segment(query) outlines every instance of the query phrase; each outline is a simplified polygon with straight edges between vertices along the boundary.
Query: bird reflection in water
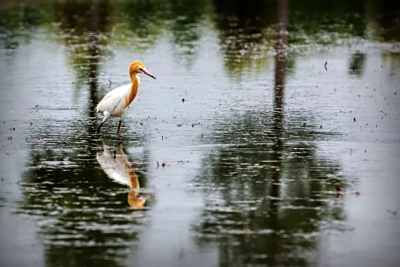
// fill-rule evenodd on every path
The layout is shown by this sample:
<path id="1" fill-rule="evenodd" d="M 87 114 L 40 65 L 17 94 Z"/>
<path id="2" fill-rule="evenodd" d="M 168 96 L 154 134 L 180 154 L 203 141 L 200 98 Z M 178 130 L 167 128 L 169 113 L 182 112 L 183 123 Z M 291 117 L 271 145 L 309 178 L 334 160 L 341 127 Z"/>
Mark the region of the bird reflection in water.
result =
<path id="1" fill-rule="evenodd" d="M 114 150 L 110 147 L 103 145 L 103 150 L 97 152 L 96 158 L 100 165 L 108 177 L 117 182 L 121 184 L 127 185 L 131 188 L 128 194 L 128 202 L 130 206 L 138 209 L 142 208 L 145 203 L 147 199 L 151 198 L 151 194 L 146 194 L 139 192 L 140 186 L 137 174 L 131 164 L 128 157 L 124 152 L 121 145 L 118 146 L 118 149 Z"/>

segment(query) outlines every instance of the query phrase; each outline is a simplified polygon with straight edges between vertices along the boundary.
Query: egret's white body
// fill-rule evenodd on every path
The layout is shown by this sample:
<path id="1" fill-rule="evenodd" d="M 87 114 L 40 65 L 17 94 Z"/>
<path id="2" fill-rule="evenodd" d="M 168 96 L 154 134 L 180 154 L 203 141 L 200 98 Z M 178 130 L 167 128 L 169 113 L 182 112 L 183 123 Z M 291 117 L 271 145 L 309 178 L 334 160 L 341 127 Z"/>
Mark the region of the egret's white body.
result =
<path id="1" fill-rule="evenodd" d="M 104 96 L 97 106 L 96 111 L 104 115 L 103 121 L 107 120 L 110 117 L 118 117 L 122 119 L 126 111 L 131 103 L 126 103 L 129 98 L 133 84 L 131 83 L 126 85 L 121 86 L 111 91 Z M 140 84 L 140 79 L 137 75 L 138 88 Z"/>
<path id="2" fill-rule="evenodd" d="M 138 74 L 142 73 L 147 75 L 155 79 L 155 78 L 151 73 L 147 71 L 142 63 L 135 61 L 130 65 L 129 72 L 131 83 L 117 88 L 111 91 L 104 96 L 97 106 L 96 111 L 104 115 L 103 120 L 99 127 L 97 131 L 99 133 L 102 126 L 110 117 L 119 117 L 120 119 L 118 128 L 117 132 L 118 138 L 120 135 L 120 128 L 122 121 L 124 115 L 129 106 L 136 97 L 139 89 L 140 81 Z"/>

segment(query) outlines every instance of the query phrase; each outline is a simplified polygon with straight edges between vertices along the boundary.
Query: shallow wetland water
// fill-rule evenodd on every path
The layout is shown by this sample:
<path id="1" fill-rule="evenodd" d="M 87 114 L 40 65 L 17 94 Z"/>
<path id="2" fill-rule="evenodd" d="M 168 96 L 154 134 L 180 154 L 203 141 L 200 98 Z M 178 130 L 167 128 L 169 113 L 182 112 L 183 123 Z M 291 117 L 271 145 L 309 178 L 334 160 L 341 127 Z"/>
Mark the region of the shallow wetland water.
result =
<path id="1" fill-rule="evenodd" d="M 0 266 L 398 266 L 400 243 L 400 5 L 395 1 L 278 1 L 233 1 L 229 4 L 221 0 L 67 1 L 4 1 L 0 6 Z M 103 95 L 111 89 L 129 82 L 128 67 L 133 60 L 140 60 L 157 78 L 142 77 L 139 95 L 125 116 L 120 140 L 116 138 L 117 119 L 110 120 L 102 129 L 102 134 L 94 134 L 98 120 L 93 108 Z"/>

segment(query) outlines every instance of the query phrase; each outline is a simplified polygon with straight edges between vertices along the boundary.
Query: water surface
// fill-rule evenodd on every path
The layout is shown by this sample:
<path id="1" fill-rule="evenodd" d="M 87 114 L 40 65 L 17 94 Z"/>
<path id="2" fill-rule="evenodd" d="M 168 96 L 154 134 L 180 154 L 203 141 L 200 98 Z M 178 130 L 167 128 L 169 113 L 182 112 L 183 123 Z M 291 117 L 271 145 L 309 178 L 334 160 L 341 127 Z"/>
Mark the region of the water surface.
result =
<path id="1" fill-rule="evenodd" d="M 399 225 L 400 95 L 400 5 L 395 1 L 318 1 L 233 1 L 228 4 L 221 0 L 169 1 L 108 1 L 50 1 L 2 2 L 0 6 L 0 223 L 0 262 L 2 266 L 375 266 L 397 266 L 399 262 Z M 120 140 L 116 136 L 118 120 L 110 120 L 99 135 L 94 133 L 98 124 L 94 108 L 103 95 L 111 89 L 129 82 L 128 67 L 133 60 L 141 60 L 158 80 L 142 77 L 139 95 L 125 116 Z M 343 190 L 343 194 L 335 194 L 337 186 Z"/>

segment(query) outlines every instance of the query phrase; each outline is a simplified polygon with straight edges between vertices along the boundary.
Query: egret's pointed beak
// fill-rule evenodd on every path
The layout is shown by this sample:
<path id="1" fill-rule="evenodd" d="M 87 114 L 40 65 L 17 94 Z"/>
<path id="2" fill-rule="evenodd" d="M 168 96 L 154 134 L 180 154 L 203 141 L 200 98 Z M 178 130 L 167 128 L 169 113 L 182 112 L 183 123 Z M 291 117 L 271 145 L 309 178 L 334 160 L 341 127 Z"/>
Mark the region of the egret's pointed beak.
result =
<path id="1" fill-rule="evenodd" d="M 141 69 L 142 73 L 143 73 L 153 78 L 154 79 L 156 79 L 156 77 L 151 74 L 151 73 L 144 69 Z"/>

